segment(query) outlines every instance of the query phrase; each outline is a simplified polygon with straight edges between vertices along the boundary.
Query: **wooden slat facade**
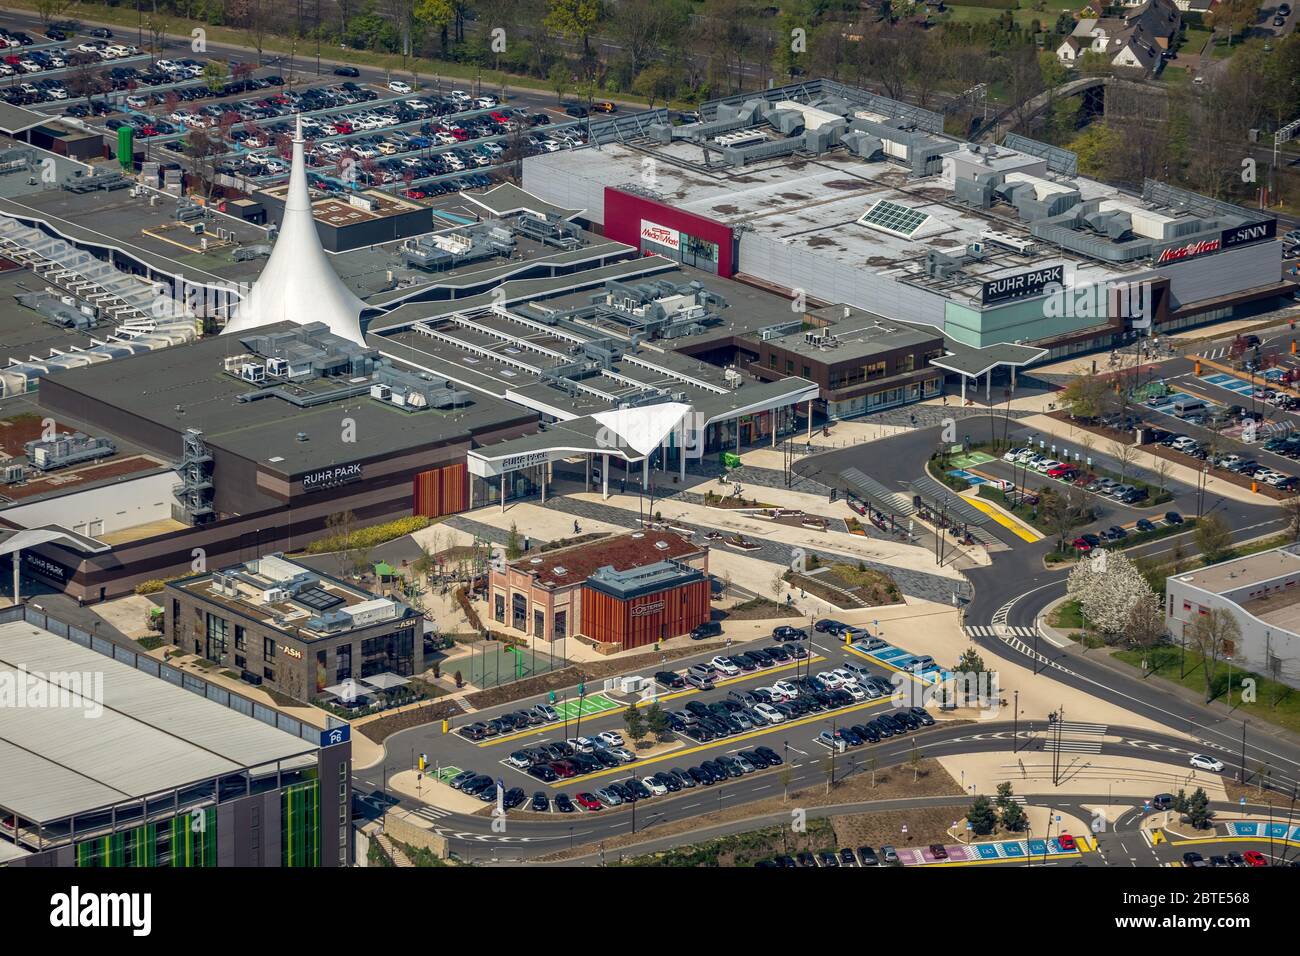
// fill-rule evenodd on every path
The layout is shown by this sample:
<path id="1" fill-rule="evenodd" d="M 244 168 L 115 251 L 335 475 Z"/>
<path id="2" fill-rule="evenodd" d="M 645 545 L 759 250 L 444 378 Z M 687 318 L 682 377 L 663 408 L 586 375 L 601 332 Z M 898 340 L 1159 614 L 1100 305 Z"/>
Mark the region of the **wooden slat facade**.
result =
<path id="1" fill-rule="evenodd" d="M 413 479 L 413 494 L 412 513 L 418 516 L 439 517 L 464 511 L 468 509 L 468 474 L 466 462 L 460 462 L 417 473 Z"/>
<path id="2" fill-rule="evenodd" d="M 588 586 L 583 586 L 581 600 L 581 633 L 597 642 L 621 644 L 623 649 L 641 647 L 688 633 L 710 618 L 710 598 L 709 581 L 703 580 L 639 596 L 625 601 Z"/>

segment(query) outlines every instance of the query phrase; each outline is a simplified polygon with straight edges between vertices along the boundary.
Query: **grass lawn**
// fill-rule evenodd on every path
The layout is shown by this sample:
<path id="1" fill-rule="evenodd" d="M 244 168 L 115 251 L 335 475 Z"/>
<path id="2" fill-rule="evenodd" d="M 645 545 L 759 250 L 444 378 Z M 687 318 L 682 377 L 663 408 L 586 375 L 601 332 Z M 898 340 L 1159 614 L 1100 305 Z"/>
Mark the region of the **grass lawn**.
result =
<path id="1" fill-rule="evenodd" d="M 1221 701 L 1230 696 L 1237 715 L 1268 722 L 1293 731 L 1300 731 L 1300 694 L 1286 685 L 1220 662 L 1213 671 L 1210 683 L 1215 699 Z M 1197 653 L 1189 648 L 1186 652 L 1183 675 L 1180 679 L 1180 658 L 1184 651 L 1177 646 L 1163 646 L 1159 648 L 1117 651 L 1113 657 L 1140 669 L 1146 660 L 1152 672 L 1163 678 L 1197 692 L 1204 698 L 1206 684 L 1204 663 Z M 1240 703 L 1243 679 L 1253 680 L 1255 702 Z M 1231 670 L 1231 688 L 1228 682 Z"/>
<path id="2" fill-rule="evenodd" d="M 1186 29 L 1184 36 L 1184 40 L 1181 49 L 1191 53 L 1199 53 L 1211 39 L 1213 35 L 1211 31 L 1203 29 Z"/>
<path id="3" fill-rule="evenodd" d="M 1079 601 L 1073 599 L 1062 603 L 1052 612 L 1050 623 L 1053 627 L 1064 629 L 1079 629 L 1084 627 L 1082 611 Z"/>

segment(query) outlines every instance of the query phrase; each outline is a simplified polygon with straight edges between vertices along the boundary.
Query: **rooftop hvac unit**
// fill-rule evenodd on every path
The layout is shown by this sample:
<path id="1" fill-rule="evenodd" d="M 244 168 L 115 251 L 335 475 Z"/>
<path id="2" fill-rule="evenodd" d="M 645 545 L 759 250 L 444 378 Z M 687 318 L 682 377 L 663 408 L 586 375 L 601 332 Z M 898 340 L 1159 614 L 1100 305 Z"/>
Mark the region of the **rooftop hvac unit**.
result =
<path id="1" fill-rule="evenodd" d="M 5 484 L 14 484 L 23 481 L 26 476 L 26 468 L 20 464 L 5 465 L 0 472 L 0 480 Z"/>
<path id="2" fill-rule="evenodd" d="M 277 376 L 284 376 L 288 374 L 290 366 L 288 361 L 283 358 L 268 358 L 266 362 L 266 370 L 269 374 Z"/>
<path id="3" fill-rule="evenodd" d="M 266 370 L 264 366 L 259 364 L 244 362 L 240 368 L 240 378 L 245 381 L 256 384 L 264 383 L 266 377 Z"/>
<path id="4" fill-rule="evenodd" d="M 1036 249 L 1036 244 L 1033 240 L 994 230 L 983 230 L 980 235 L 982 240 L 990 244 L 1011 250 L 1022 255 L 1031 255 Z"/>
<path id="5" fill-rule="evenodd" d="M 269 604 L 280 603 L 286 601 L 290 598 L 290 594 L 286 589 L 279 587 L 275 587 L 263 591 L 261 597 L 263 602 Z"/>

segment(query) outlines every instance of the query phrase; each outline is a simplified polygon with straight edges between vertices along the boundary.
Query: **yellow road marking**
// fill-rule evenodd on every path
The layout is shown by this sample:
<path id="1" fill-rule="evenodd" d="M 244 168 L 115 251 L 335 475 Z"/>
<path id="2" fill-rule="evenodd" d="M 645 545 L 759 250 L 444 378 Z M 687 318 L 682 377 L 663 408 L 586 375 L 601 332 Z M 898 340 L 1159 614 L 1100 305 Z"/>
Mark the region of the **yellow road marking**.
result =
<path id="1" fill-rule="evenodd" d="M 1042 540 L 1043 536 L 1035 531 L 1031 533 L 1026 525 L 1016 519 L 1011 518 L 992 506 L 976 497 L 969 497 L 963 496 L 963 499 L 979 510 L 992 517 L 994 521 L 1011 531 L 1023 540 L 1032 543 Z"/>
<path id="2" fill-rule="evenodd" d="M 810 724 L 826 719 L 889 703 L 890 698 L 883 698 L 832 711 L 826 711 L 808 717 L 773 725 L 706 743 L 688 747 L 620 766 L 557 781 L 552 786 L 567 787 L 590 780 L 617 774 L 631 773 L 634 777 L 638 774 L 637 767 L 678 759 L 685 756 L 755 738 L 770 733 Z"/>

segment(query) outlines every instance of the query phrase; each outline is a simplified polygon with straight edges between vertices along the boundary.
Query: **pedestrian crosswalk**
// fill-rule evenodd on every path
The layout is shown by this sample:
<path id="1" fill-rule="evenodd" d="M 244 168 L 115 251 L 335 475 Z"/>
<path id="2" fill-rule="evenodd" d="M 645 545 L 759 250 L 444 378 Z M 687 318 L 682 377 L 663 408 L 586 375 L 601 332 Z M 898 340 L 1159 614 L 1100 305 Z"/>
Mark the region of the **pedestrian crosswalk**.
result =
<path id="1" fill-rule="evenodd" d="M 1222 346 L 1202 351 L 1198 357 L 1211 360 L 1221 360 L 1228 356 L 1230 350 L 1230 346 Z"/>
<path id="2" fill-rule="evenodd" d="M 437 821 L 453 815 L 451 811 L 436 807 L 426 805 L 422 805 L 411 810 L 415 815 L 431 821 Z"/>
<path id="3" fill-rule="evenodd" d="M 1059 721 L 1049 724 L 1044 739 L 1044 750 L 1062 753 L 1100 753 L 1108 728 L 1105 724 L 1071 721 Z"/>
<path id="4" fill-rule="evenodd" d="M 1013 651 L 1037 661 L 1039 665 L 1046 666 L 1063 673 L 1068 672 L 1065 667 L 1035 650 L 1033 643 L 1037 634 L 1036 628 L 1024 626 L 1012 626 L 996 622 L 999 616 L 1005 617 L 1001 611 L 995 617 L 995 623 L 991 625 L 968 625 L 964 629 L 969 637 L 999 640 Z"/>
<path id="5" fill-rule="evenodd" d="M 1032 641 L 1036 633 L 1034 628 L 1022 626 L 1010 626 L 975 625 L 964 628 L 968 635 L 972 637 L 980 637 L 1004 640 L 1008 637 L 1026 638 Z"/>

